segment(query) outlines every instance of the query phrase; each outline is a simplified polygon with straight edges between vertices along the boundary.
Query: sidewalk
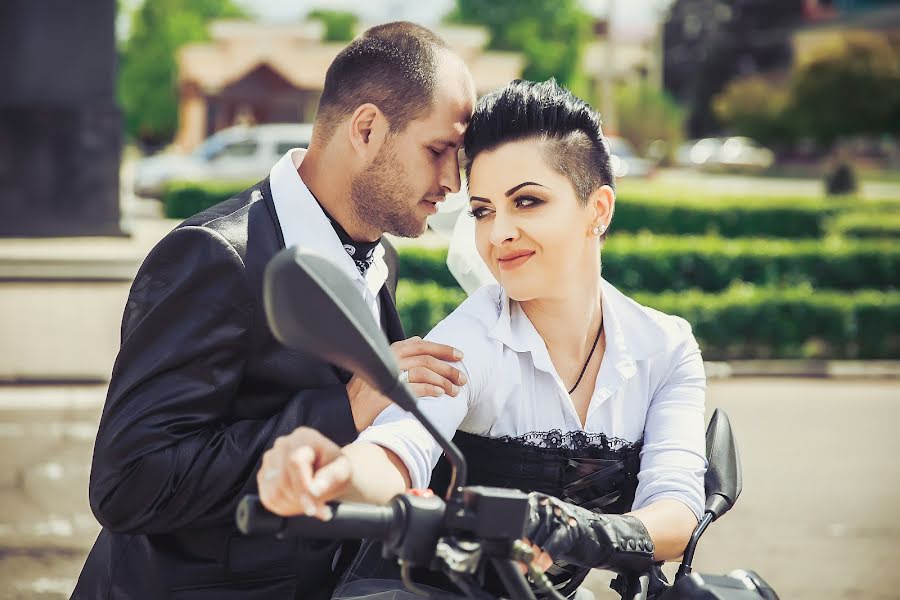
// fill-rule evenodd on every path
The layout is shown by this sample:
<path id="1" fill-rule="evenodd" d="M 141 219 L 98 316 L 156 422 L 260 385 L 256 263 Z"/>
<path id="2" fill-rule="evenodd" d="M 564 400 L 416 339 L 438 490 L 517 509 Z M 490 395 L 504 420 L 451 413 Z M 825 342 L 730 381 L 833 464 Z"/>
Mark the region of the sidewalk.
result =
<path id="1" fill-rule="evenodd" d="M 106 385 L 84 386 L 0 386 L 0 498 L 3 508 L 0 520 L 0 599 L 58 600 L 70 594 L 85 557 L 100 528 L 90 511 L 87 496 L 87 486 L 92 448 L 106 391 Z"/>

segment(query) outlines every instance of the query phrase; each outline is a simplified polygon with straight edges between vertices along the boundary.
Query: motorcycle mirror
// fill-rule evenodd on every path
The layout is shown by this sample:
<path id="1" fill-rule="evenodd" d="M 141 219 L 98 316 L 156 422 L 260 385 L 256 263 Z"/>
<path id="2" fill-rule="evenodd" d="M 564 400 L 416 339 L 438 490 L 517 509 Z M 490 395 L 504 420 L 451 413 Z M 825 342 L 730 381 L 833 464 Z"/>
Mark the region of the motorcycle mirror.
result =
<path id="1" fill-rule="evenodd" d="M 387 341 L 353 281 L 330 260 L 325 257 L 299 247 L 281 250 L 267 265 L 264 276 L 264 305 L 268 323 L 275 337 L 287 347 L 305 352 L 359 375 L 368 383 L 386 395 L 398 384 L 399 370 Z"/>
<path id="2" fill-rule="evenodd" d="M 706 431 L 706 448 L 708 467 L 705 478 L 706 504 L 705 509 L 712 514 L 714 520 L 725 514 L 736 502 L 742 490 L 742 479 L 740 458 L 729 419 L 724 411 L 717 408 L 713 413 Z"/>

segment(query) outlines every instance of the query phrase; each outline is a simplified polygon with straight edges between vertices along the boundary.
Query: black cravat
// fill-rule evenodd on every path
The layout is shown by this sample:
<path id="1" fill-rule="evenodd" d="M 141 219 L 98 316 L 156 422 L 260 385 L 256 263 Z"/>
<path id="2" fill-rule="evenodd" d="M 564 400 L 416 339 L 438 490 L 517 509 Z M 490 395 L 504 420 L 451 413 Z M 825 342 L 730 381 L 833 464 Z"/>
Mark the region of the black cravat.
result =
<path id="1" fill-rule="evenodd" d="M 353 260 L 362 276 L 364 277 L 374 261 L 374 252 L 381 240 L 380 238 L 374 241 L 357 241 L 352 238 L 341 225 L 337 222 L 319 202 L 320 207 L 329 220 L 341 243 L 344 249 Z"/>

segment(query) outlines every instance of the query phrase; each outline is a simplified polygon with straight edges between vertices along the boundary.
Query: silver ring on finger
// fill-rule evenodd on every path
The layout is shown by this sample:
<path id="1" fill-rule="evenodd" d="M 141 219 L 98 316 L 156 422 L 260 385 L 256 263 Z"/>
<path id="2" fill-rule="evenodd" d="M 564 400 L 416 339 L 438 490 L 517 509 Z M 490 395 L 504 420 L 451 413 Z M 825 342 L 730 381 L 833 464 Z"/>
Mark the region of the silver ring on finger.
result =
<path id="1" fill-rule="evenodd" d="M 402 370 L 399 375 L 398 379 L 402 382 L 408 384 L 409 382 L 409 370 Z"/>

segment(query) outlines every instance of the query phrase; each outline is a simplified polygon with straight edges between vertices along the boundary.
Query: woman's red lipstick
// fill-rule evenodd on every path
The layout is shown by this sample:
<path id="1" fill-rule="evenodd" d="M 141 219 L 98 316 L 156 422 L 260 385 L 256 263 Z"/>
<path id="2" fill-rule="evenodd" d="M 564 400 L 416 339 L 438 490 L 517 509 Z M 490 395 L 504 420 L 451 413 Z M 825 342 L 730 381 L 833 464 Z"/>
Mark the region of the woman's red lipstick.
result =
<path id="1" fill-rule="evenodd" d="M 530 259 L 534 255 L 534 251 L 530 250 L 519 250 L 508 252 L 498 258 L 499 267 L 503 270 L 509 270 L 514 269 L 522 265 Z"/>

